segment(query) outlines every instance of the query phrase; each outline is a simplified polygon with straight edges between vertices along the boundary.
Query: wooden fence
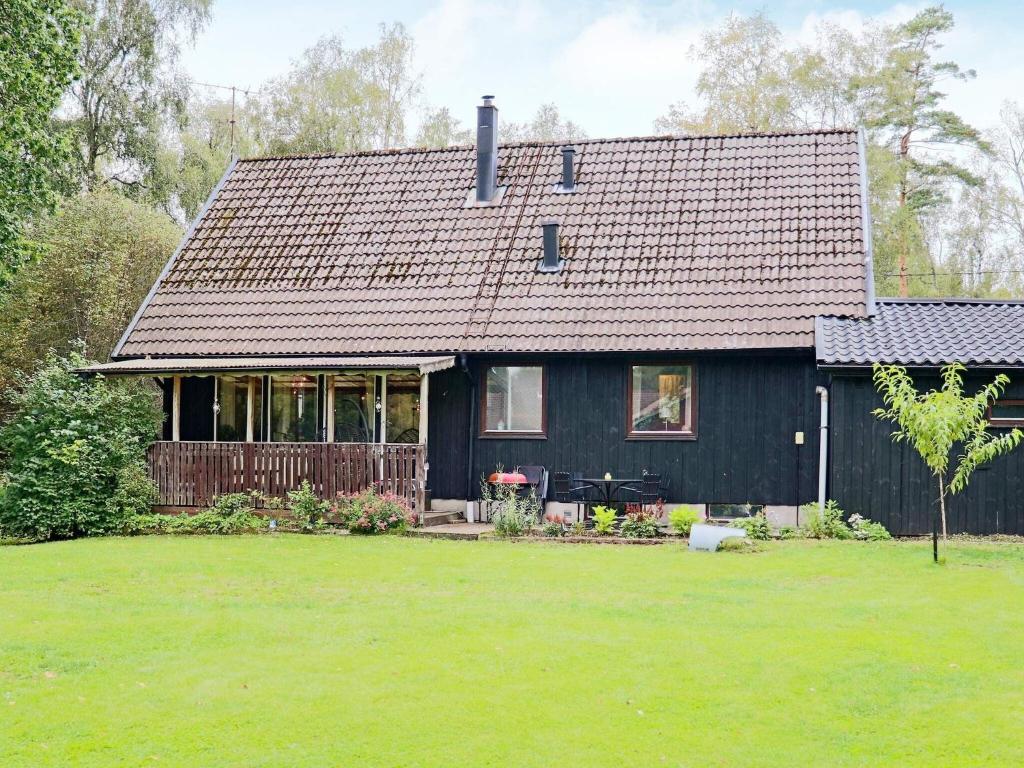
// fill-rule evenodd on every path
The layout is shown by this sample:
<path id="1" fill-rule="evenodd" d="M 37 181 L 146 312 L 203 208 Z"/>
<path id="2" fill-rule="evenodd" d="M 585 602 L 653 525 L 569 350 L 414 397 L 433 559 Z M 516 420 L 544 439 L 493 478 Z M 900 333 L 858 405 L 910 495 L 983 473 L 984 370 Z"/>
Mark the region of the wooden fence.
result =
<path id="1" fill-rule="evenodd" d="M 149 449 L 149 472 L 159 491 L 158 507 L 199 507 L 208 505 L 216 495 L 256 490 L 270 497 L 284 497 L 287 491 L 297 488 L 308 479 L 314 492 L 323 499 L 332 499 L 338 493 L 358 492 L 370 487 L 406 498 L 418 512 L 423 510 L 424 496 L 425 458 L 423 446 L 414 444 L 314 443 L 239 443 L 184 441 L 159 441 Z"/>

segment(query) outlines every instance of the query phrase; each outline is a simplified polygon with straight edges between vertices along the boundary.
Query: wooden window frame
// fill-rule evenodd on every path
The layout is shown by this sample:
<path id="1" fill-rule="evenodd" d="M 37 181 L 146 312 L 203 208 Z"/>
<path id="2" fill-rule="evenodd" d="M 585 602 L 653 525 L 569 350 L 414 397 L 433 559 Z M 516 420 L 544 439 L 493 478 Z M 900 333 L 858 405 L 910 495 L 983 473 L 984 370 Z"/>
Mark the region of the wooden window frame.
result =
<path id="1" fill-rule="evenodd" d="M 990 404 L 987 409 L 987 420 L 992 427 L 1001 428 L 1024 427 L 1024 418 L 1017 419 L 1001 417 L 993 417 L 992 412 L 992 405 Z M 1000 399 L 1000 404 L 1011 405 L 1024 405 L 1024 399 Z"/>
<path id="2" fill-rule="evenodd" d="M 658 440 L 693 441 L 697 439 L 697 402 L 698 396 L 697 367 L 692 361 L 686 360 L 675 361 L 653 360 L 654 361 L 631 362 L 626 365 L 626 440 Z M 657 367 L 660 366 L 687 366 L 690 370 L 689 422 L 691 426 L 689 431 L 634 431 L 633 426 L 633 368 L 638 367 Z"/>
<path id="3" fill-rule="evenodd" d="M 547 440 L 547 365 L 542 362 L 528 361 L 524 362 L 499 360 L 484 364 L 481 374 L 479 401 L 479 429 L 478 436 L 482 439 L 524 439 Z M 487 397 L 487 374 L 490 369 L 496 367 L 536 367 L 541 369 L 541 431 L 534 431 L 488 430 L 486 425 Z"/>

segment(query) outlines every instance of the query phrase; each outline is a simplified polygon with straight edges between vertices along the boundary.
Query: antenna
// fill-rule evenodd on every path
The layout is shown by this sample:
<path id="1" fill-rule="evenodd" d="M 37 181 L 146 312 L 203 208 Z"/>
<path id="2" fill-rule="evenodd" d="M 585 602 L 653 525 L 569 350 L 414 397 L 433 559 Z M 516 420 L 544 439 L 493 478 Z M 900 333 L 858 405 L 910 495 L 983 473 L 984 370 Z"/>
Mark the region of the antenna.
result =
<path id="1" fill-rule="evenodd" d="M 236 119 L 235 115 L 236 107 L 236 94 L 240 93 L 247 97 L 253 95 L 259 95 L 259 91 L 241 88 L 234 85 L 226 85 L 209 83 L 193 80 L 187 80 L 190 84 L 204 87 L 231 91 L 231 102 L 230 117 L 228 121 L 230 128 L 230 142 L 229 147 L 230 155 L 233 160 L 236 156 L 235 151 L 235 133 Z"/>

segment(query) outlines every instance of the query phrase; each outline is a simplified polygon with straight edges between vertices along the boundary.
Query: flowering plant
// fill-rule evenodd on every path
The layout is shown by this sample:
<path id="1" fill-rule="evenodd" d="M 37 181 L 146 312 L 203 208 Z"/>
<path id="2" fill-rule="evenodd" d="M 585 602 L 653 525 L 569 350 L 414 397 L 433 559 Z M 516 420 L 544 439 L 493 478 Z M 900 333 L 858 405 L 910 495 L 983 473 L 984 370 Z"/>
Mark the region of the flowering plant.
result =
<path id="1" fill-rule="evenodd" d="M 357 494 L 339 494 L 332 508 L 332 516 L 354 533 L 376 534 L 402 531 L 407 527 L 415 524 L 416 518 L 409 502 L 403 497 L 390 493 L 382 494 L 371 488 Z"/>
<path id="2" fill-rule="evenodd" d="M 655 511 L 640 504 L 626 504 L 625 519 L 620 526 L 620 535 L 626 538 L 653 538 L 658 535 L 657 518 Z"/>

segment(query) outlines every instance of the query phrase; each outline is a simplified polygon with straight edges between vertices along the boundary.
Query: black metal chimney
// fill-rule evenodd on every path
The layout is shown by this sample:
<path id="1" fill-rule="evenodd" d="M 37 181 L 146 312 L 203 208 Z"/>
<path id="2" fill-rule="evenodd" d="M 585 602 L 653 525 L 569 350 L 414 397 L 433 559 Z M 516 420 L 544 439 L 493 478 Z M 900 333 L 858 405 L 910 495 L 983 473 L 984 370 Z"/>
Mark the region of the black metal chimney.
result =
<path id="1" fill-rule="evenodd" d="M 541 272 L 556 273 L 560 271 L 562 264 L 560 257 L 559 232 L 559 225 L 557 221 L 547 220 L 542 223 L 543 237 L 543 258 L 537 270 Z"/>
<path id="2" fill-rule="evenodd" d="M 489 202 L 494 199 L 497 189 L 498 138 L 497 133 L 497 109 L 493 103 L 494 95 L 484 95 L 482 105 L 478 106 L 477 135 L 477 155 L 476 198 L 477 202 Z"/>
<path id="3" fill-rule="evenodd" d="M 571 146 L 565 146 L 561 148 L 562 158 L 562 174 L 561 189 L 566 192 L 575 190 L 574 164 L 575 148 Z"/>

